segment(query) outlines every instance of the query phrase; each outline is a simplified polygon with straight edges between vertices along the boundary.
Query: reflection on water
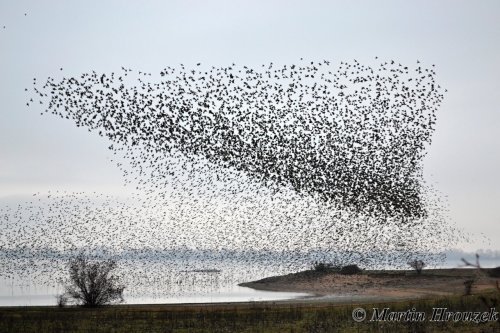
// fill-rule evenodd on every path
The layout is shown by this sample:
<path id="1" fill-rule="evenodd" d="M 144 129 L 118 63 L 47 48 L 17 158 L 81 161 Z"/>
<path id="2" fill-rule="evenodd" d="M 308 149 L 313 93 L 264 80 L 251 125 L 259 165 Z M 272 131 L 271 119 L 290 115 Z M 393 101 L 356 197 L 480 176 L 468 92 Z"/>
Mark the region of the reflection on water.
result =
<path id="1" fill-rule="evenodd" d="M 190 303 L 212 303 L 235 302 L 272 301 L 284 300 L 308 296 L 308 294 L 302 293 L 280 292 L 260 291 L 249 288 L 236 286 L 232 286 L 223 290 L 209 292 L 200 294 L 190 293 L 174 296 L 142 295 L 135 295 L 131 296 L 124 293 L 125 304 L 163 304 L 167 303 L 171 304 Z M 4 296 L 0 295 L 0 306 L 24 306 L 47 305 L 55 305 L 56 301 L 55 297 L 56 293 L 50 294 L 20 294 Z"/>
<path id="2" fill-rule="evenodd" d="M 304 296 L 308 294 L 278 292 L 260 291 L 238 286 L 238 283 L 260 279 L 268 276 L 285 274 L 291 272 L 284 267 L 267 263 L 253 264 L 228 260 L 213 261 L 205 260 L 191 260 L 189 267 L 183 261 L 120 259 L 117 274 L 122 277 L 122 281 L 126 288 L 124 294 L 126 304 L 196 303 L 239 302 L 281 300 Z M 0 306 L 56 305 L 56 295 L 63 293 L 63 284 L 60 279 L 67 277 L 67 260 L 56 260 L 48 258 L 36 259 L 36 263 L 28 262 L 24 263 L 19 260 L 12 262 L 8 258 L 3 258 L 6 267 L 12 268 L 9 278 L 0 276 Z M 34 270 L 33 267 L 43 267 L 43 270 Z"/>

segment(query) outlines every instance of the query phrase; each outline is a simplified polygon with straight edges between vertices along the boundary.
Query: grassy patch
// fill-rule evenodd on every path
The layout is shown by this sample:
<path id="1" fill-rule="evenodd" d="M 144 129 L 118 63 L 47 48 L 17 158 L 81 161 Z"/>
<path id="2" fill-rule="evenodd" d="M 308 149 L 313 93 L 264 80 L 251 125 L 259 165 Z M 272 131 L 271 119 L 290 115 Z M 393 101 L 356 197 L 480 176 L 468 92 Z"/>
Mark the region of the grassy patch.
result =
<path id="1" fill-rule="evenodd" d="M 463 322 L 431 322 L 427 320 L 423 322 L 371 322 L 367 320 L 358 324 L 352 318 L 353 308 L 362 307 L 367 310 L 369 318 L 373 307 L 382 308 L 388 307 L 393 311 L 405 311 L 414 307 L 418 311 L 426 312 L 429 319 L 434 307 L 445 307 L 452 311 L 487 311 L 478 295 L 464 297 L 457 296 L 428 300 L 420 300 L 392 303 L 353 305 L 335 305 L 319 303 L 294 304 L 290 303 L 257 303 L 210 305 L 156 305 L 112 306 L 95 309 L 80 308 L 34 307 L 22 307 L 0 308 L 0 332 L 128 332 L 279 332 L 420 332 L 500 332 L 500 324 L 496 322 L 481 323 Z"/>

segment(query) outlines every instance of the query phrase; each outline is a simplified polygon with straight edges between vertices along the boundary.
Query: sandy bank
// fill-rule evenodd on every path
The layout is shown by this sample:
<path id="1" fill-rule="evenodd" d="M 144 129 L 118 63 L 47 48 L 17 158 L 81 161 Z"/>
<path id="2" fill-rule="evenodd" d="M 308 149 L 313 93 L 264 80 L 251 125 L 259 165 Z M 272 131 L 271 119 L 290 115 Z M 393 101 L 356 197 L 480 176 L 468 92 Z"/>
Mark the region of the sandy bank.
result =
<path id="1" fill-rule="evenodd" d="M 333 272 L 326 272 L 306 271 L 280 276 L 271 277 L 260 280 L 239 284 L 243 286 L 259 290 L 297 292 L 314 294 L 316 300 L 322 300 L 331 302 L 348 303 L 359 301 L 377 301 L 409 299 L 464 294 L 464 282 L 474 278 L 478 279 L 472 290 L 473 293 L 493 288 L 495 279 L 480 275 L 474 269 L 434 269 L 423 271 L 419 276 L 413 271 L 364 271 L 360 274 L 350 275 L 343 275 Z"/>

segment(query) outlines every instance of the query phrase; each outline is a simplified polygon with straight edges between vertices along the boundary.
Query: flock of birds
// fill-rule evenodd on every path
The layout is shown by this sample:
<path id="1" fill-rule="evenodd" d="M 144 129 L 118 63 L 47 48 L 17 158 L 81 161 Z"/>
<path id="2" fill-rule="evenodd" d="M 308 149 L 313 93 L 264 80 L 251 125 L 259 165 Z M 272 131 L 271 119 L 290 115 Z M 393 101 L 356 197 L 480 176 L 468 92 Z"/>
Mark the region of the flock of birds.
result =
<path id="1" fill-rule="evenodd" d="M 422 204 L 422 161 L 426 145 L 430 144 L 436 118 L 435 113 L 443 98 L 440 85 L 436 84 L 434 70 L 420 67 L 412 70 L 393 61 L 384 63 L 375 69 L 357 62 L 341 64 L 337 70 L 332 72 L 329 61 L 276 67 L 272 63 L 259 69 L 235 66 L 203 69 L 198 65 L 192 69 L 168 67 L 161 72 L 161 82 L 147 82 L 150 74 L 140 72 L 136 82 L 127 87 L 127 78 L 132 70 L 123 69 L 123 75 L 90 73 L 57 81 L 51 78 L 41 87 L 35 86 L 35 92 L 42 98 L 49 97 L 46 112 L 51 112 L 107 137 L 111 142 L 129 150 L 138 147 L 142 154 L 131 161 L 139 168 L 152 162 L 159 166 L 156 171 L 160 178 L 167 172 L 158 161 L 179 154 L 194 164 L 206 164 L 217 170 L 235 170 L 276 191 L 288 186 L 299 193 L 354 210 L 387 216 L 425 217 L 426 211 Z"/>
<path id="2" fill-rule="evenodd" d="M 0 236 L 1 276 L 9 280 L 22 275 L 51 284 L 65 274 L 61 267 L 70 255 L 83 250 L 94 255 L 120 258 L 123 271 L 135 291 L 154 286 L 154 290 L 168 290 L 187 282 L 185 275 L 197 276 L 190 285 L 218 282 L 230 283 L 308 268 L 316 261 L 357 264 L 361 267 L 400 267 L 416 257 L 430 264 L 444 260 L 441 251 L 463 236 L 446 221 L 446 205 L 439 194 L 423 181 L 422 160 L 431 141 L 438 109 L 443 99 L 443 90 L 435 80 L 435 70 L 418 64 L 413 68 L 389 60 L 373 67 L 354 61 L 341 63 L 336 69 L 329 61 L 307 62 L 302 60 L 299 64 L 277 66 L 272 63 L 255 68 L 246 66 L 208 67 L 198 64 L 192 67 L 167 67 L 157 75 L 123 68 L 120 74 L 90 72 L 76 77 L 48 78 L 42 85 L 34 79 L 33 93 L 27 104 L 42 105 L 44 112 L 58 115 L 109 139 L 111 149 L 127 183 L 136 188 L 138 194 L 127 199 L 96 194 L 74 193 L 39 194 L 30 202 L 0 210 L 4 232 Z M 210 279 L 200 278 L 200 274 L 210 274 Z"/>

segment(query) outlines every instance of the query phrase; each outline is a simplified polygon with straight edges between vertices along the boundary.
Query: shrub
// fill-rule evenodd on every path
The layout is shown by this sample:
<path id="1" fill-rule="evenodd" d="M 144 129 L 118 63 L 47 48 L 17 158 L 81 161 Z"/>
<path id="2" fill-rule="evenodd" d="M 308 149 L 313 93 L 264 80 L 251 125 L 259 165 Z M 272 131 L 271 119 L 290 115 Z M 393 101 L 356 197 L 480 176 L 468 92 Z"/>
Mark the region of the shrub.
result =
<path id="1" fill-rule="evenodd" d="M 416 274 L 421 274 L 421 273 L 423 269 L 426 265 L 422 260 L 414 260 L 409 262 L 408 261 L 408 266 L 409 265 L 418 273 Z"/>
<path id="2" fill-rule="evenodd" d="M 355 264 L 351 264 L 353 265 L 347 265 L 342 267 L 340 271 L 340 274 L 347 275 L 352 275 L 361 273 L 363 271 Z"/>
<path id="3" fill-rule="evenodd" d="M 82 254 L 69 261 L 69 277 L 65 295 L 77 304 L 88 307 L 95 307 L 116 302 L 123 302 L 123 291 L 125 288 L 120 282 L 120 278 L 112 273 L 117 267 L 116 261 L 112 260 L 99 261 L 91 260 Z"/>
<path id="4" fill-rule="evenodd" d="M 57 306 L 61 308 L 65 307 L 68 303 L 68 298 L 66 294 L 59 294 L 57 295 L 56 296 L 56 302 Z"/>
<path id="5" fill-rule="evenodd" d="M 321 262 L 315 262 L 313 266 L 313 269 L 318 272 L 325 272 L 329 271 L 332 267 L 332 265 L 327 263 Z"/>

